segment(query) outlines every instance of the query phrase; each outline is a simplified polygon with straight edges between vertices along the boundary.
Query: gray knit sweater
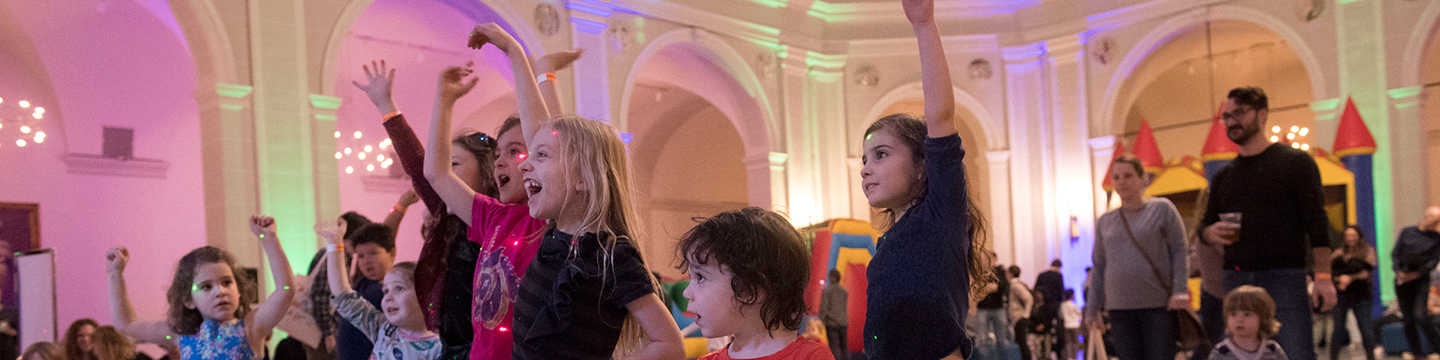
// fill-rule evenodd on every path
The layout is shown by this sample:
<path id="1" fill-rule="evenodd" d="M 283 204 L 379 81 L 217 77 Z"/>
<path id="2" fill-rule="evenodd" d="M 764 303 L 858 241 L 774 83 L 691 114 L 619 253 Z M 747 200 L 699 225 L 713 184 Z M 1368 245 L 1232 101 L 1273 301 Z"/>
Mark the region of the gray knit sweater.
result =
<path id="1" fill-rule="evenodd" d="M 1187 250 L 1184 242 L 1185 230 L 1176 207 L 1168 199 L 1156 197 L 1148 199 L 1138 212 L 1125 212 L 1136 240 L 1132 243 L 1120 214 L 1121 208 L 1103 214 L 1097 221 L 1093 258 L 1092 285 L 1095 291 L 1087 307 L 1091 309 L 1120 310 L 1165 307 L 1171 294 L 1187 293 Z M 1144 251 L 1155 263 L 1167 284 L 1156 278 L 1149 263 L 1139 251 Z M 1173 285 L 1171 293 L 1165 291 L 1166 285 Z M 1140 249 L 1133 245 L 1138 241 Z"/>

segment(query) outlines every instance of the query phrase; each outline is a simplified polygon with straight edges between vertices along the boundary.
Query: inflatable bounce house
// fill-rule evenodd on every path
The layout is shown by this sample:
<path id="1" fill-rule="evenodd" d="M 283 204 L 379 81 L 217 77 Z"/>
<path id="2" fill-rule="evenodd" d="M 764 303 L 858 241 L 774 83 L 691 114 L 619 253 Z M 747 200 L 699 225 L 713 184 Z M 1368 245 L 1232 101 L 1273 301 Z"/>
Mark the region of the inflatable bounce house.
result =
<path id="1" fill-rule="evenodd" d="M 817 315 L 827 275 L 833 268 L 841 273 L 841 286 L 847 291 L 848 323 L 846 338 L 846 343 L 850 352 L 863 352 L 862 336 L 865 320 L 867 279 L 865 274 L 868 265 L 876 250 L 876 240 L 881 234 L 874 230 L 868 222 L 854 219 L 834 219 L 801 229 L 801 234 L 810 241 L 811 248 L 810 279 L 805 291 L 806 306 L 812 311 L 808 315 Z"/>

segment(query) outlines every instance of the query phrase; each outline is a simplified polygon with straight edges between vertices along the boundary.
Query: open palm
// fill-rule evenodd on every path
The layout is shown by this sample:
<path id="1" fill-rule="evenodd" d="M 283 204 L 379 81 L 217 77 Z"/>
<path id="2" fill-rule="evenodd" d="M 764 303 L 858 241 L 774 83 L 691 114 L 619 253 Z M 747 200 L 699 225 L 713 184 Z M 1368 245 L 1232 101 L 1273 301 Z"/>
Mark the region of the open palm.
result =
<path id="1" fill-rule="evenodd" d="M 393 108 L 392 88 L 395 74 L 395 69 L 388 68 L 383 59 L 378 62 L 373 61 L 368 65 L 362 65 L 367 80 L 367 84 L 362 84 L 358 81 L 352 81 L 352 84 L 366 93 L 372 102 L 386 114 L 394 110 L 385 108 L 389 107 Z"/>

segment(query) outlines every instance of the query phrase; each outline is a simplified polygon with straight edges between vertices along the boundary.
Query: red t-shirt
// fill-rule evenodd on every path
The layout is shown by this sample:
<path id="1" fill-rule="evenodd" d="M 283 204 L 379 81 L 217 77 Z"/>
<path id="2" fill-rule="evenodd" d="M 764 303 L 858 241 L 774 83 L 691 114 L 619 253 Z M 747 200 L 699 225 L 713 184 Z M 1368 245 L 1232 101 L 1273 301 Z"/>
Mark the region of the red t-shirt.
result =
<path id="1" fill-rule="evenodd" d="M 773 354 L 766 356 L 747 360 L 790 360 L 794 359 L 805 360 L 835 360 L 829 348 L 817 341 L 809 338 L 800 337 L 785 348 Z M 699 360 L 734 360 L 728 354 L 728 345 L 726 348 L 720 349 L 699 358 Z"/>

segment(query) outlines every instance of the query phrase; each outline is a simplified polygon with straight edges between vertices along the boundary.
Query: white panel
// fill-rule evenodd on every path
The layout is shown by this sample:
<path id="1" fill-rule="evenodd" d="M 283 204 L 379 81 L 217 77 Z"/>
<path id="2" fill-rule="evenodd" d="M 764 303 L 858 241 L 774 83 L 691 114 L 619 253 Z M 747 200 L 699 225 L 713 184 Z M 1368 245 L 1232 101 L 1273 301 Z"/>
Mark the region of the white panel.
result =
<path id="1" fill-rule="evenodd" d="M 23 309 L 20 314 L 20 350 L 36 342 L 53 342 L 57 341 L 56 304 L 54 253 L 50 248 L 28 253 L 17 258 L 16 262 L 18 270 L 18 290 L 20 297 L 19 309 Z"/>

